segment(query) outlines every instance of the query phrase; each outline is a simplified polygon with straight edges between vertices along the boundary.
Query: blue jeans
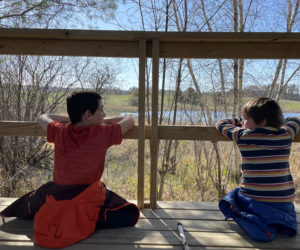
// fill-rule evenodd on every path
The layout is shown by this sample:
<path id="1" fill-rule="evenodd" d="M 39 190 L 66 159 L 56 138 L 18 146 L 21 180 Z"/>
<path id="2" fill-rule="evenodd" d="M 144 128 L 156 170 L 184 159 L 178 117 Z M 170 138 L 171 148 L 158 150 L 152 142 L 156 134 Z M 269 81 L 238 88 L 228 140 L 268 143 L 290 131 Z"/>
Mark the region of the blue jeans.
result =
<path id="1" fill-rule="evenodd" d="M 297 234 L 298 227 L 296 219 L 296 214 L 293 202 L 277 203 L 259 202 L 243 195 L 239 192 L 239 188 L 236 188 L 224 197 L 219 203 L 219 207 L 222 213 L 225 215 L 226 219 L 231 218 L 252 238 L 259 241 L 269 242 L 276 238 L 279 233 L 285 234 L 291 237 Z"/>

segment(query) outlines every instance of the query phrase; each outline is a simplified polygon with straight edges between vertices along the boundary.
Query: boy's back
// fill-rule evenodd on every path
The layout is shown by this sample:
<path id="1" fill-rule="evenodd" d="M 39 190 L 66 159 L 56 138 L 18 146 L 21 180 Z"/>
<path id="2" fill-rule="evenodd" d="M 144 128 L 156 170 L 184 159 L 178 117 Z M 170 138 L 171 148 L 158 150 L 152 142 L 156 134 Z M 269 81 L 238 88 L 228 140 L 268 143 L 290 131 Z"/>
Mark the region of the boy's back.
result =
<path id="1" fill-rule="evenodd" d="M 6 216 L 22 218 L 34 218 L 34 240 L 40 246 L 53 248 L 64 247 L 75 243 L 88 237 L 97 228 L 108 228 L 130 226 L 135 225 L 139 218 L 139 211 L 138 207 L 106 188 L 100 180 L 103 172 L 106 152 L 107 148 L 114 144 L 120 144 L 122 140 L 122 135 L 134 126 L 134 119 L 127 117 L 119 117 L 105 118 L 101 96 L 96 92 L 73 92 L 71 96 L 67 98 L 67 108 L 69 116 L 64 116 L 52 114 L 44 114 L 39 117 L 39 123 L 47 132 L 47 140 L 55 144 L 54 182 L 48 182 L 36 190 L 28 193 L 17 200 L 0 213 L 0 216 Z"/>
<path id="2" fill-rule="evenodd" d="M 121 143 L 123 134 L 130 130 L 134 125 L 134 120 L 129 117 L 121 117 L 105 118 L 104 107 L 101 96 L 94 92 L 73 92 L 67 99 L 67 109 L 69 117 L 52 114 L 44 114 L 40 116 L 39 121 L 40 125 L 47 131 L 47 140 L 55 144 L 54 171 L 54 181 L 56 184 L 67 185 L 90 184 L 101 179 L 103 173 L 106 151 L 110 146 Z"/>
<path id="3" fill-rule="evenodd" d="M 47 128 L 47 136 L 48 142 L 53 142 L 55 145 L 55 151 L 54 180 L 55 184 L 67 185 L 90 184 L 100 179 L 104 170 L 105 156 L 107 150 L 110 146 L 120 144 L 122 141 L 122 135 L 120 125 L 116 123 L 111 125 L 102 125 L 76 126 L 70 123 L 66 124 L 56 122 L 50 122 Z"/>
<path id="4" fill-rule="evenodd" d="M 295 189 L 293 180 L 289 166 L 289 157 L 292 140 L 299 131 L 300 125 L 300 120 L 297 118 L 292 118 L 284 119 L 280 106 L 275 100 L 267 97 L 260 97 L 248 101 L 242 108 L 241 112 L 243 119 L 226 119 L 219 121 L 216 125 L 217 128 L 223 135 L 232 140 L 238 145 L 242 155 L 242 182 L 239 188 L 235 188 L 219 201 L 219 207 L 226 219 L 231 218 L 254 239 L 267 242 L 276 238 L 279 232 L 291 236 L 296 236 L 298 228 L 293 201 L 295 194 Z"/>
<path id="5" fill-rule="evenodd" d="M 288 202 L 293 200 L 295 195 L 295 189 L 293 180 L 289 166 L 289 161 L 290 149 L 294 135 L 298 133 L 299 129 L 299 120 L 296 118 L 291 118 L 279 129 L 272 127 L 262 127 L 251 130 L 239 127 L 240 124 L 238 120 L 224 120 L 218 121 L 217 128 L 228 138 L 235 141 L 240 150 L 242 157 L 242 175 L 243 179 L 240 185 L 240 191 L 245 195 L 258 201 L 271 202 Z M 237 124 L 231 124 L 235 121 Z"/>

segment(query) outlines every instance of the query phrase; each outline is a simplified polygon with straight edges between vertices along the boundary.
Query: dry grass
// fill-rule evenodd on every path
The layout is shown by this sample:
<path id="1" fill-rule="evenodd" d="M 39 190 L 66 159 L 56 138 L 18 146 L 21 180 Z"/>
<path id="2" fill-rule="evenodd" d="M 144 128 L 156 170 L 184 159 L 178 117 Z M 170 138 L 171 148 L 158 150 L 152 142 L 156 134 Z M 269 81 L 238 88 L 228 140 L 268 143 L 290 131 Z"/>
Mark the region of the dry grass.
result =
<path id="1" fill-rule="evenodd" d="M 216 176 L 215 166 L 205 165 L 207 159 L 203 158 L 201 163 L 197 163 L 193 151 L 193 144 L 190 142 L 182 142 L 187 152 L 178 163 L 175 173 L 170 173 L 165 180 L 165 191 L 163 196 L 163 200 L 192 201 L 208 201 L 213 202 L 218 201 L 218 194 L 216 184 L 213 180 Z M 107 159 L 106 168 L 103 178 L 104 182 L 115 191 L 128 199 L 136 199 L 137 189 L 137 142 L 132 140 L 125 140 L 121 146 L 113 147 L 109 150 Z M 299 159 L 300 144 L 296 143 L 292 146 L 292 152 L 290 158 L 291 169 L 296 186 L 296 203 L 300 203 L 300 182 Z M 150 159 L 149 148 L 147 145 L 145 157 L 145 199 L 149 198 L 150 177 L 149 179 Z M 231 167 L 229 163 L 227 166 L 222 165 L 222 183 L 228 181 L 226 188 L 227 192 L 239 185 L 230 179 L 225 179 L 227 169 Z M 221 143 L 222 158 L 222 162 L 230 162 L 229 149 L 228 145 Z M 159 164 L 158 169 L 160 169 L 160 159 Z"/>
<path id="2" fill-rule="evenodd" d="M 300 143 L 294 143 L 292 146 L 290 158 L 290 165 L 292 174 L 294 179 L 296 190 L 296 196 L 295 203 L 300 204 L 300 163 L 299 159 L 300 149 Z"/>
<path id="3" fill-rule="evenodd" d="M 165 180 L 165 188 L 163 196 L 163 200 L 180 201 L 206 201 L 215 202 L 219 200 L 218 193 L 215 181 L 217 177 L 215 155 L 210 155 L 210 162 L 208 162 L 206 156 L 202 153 L 200 160 L 196 159 L 193 148 L 194 144 L 190 141 L 180 141 L 181 145 L 178 154 L 182 155 L 178 163 L 174 172 L 168 174 Z M 102 180 L 108 187 L 127 199 L 136 199 L 137 195 L 137 140 L 124 140 L 121 145 L 112 147 L 108 150 L 106 158 L 106 166 Z M 227 143 L 219 143 L 219 148 L 221 156 L 222 185 L 226 185 L 226 193 L 238 185 L 232 179 L 226 178 L 228 171 L 232 165 L 231 150 Z M 31 190 L 37 188 L 49 180 L 52 174 L 52 170 L 41 170 L 35 172 L 36 176 L 26 183 L 20 183 L 18 190 L 13 194 L 16 198 Z M 300 174 L 299 163 L 300 143 L 295 143 L 292 147 L 290 159 L 290 165 L 296 187 L 296 198 L 295 203 L 300 204 Z M 149 144 L 147 140 L 145 150 L 145 199 L 149 199 L 150 181 L 150 159 Z M 208 142 L 206 142 L 202 145 L 207 149 L 212 145 Z M 160 158 L 158 161 L 158 169 L 162 168 Z M 209 154 L 214 151 L 205 151 Z M 184 149 L 183 154 L 180 150 Z M 160 176 L 158 173 L 158 181 Z"/>

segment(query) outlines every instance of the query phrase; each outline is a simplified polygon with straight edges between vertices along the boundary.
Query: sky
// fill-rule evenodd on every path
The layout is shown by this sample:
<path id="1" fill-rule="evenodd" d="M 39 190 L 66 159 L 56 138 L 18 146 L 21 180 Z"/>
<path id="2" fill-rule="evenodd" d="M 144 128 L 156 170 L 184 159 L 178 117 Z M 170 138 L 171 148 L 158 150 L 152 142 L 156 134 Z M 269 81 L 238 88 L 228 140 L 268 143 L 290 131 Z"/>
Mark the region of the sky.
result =
<path id="1" fill-rule="evenodd" d="M 283 0 L 265 0 L 263 1 L 256 1 L 256 5 L 249 14 L 248 21 L 249 25 L 245 27 L 245 31 L 258 32 L 264 31 L 271 32 L 286 32 L 286 8 L 281 7 L 286 5 L 287 1 Z M 133 8 L 129 8 L 123 4 L 119 4 L 117 9 L 115 18 L 107 21 L 99 20 L 91 22 L 81 22 L 85 25 L 81 28 L 89 27 L 93 29 L 108 30 L 139 30 L 141 26 L 139 12 Z M 270 84 L 274 73 L 270 65 L 276 65 L 273 60 L 247 60 L 248 63 L 245 68 L 245 74 L 249 77 L 245 77 L 245 83 L 253 84 L 255 80 L 251 75 L 258 75 L 261 80 L 261 84 Z M 120 88 L 125 89 L 134 87 L 138 87 L 138 74 L 137 59 L 117 59 L 121 66 L 121 72 L 118 83 Z M 225 5 L 220 15 L 220 19 L 216 18 L 214 25 L 217 26 L 222 25 L 217 22 L 223 22 L 224 15 L 228 15 Z M 205 3 L 211 2 L 220 5 L 224 0 L 215 0 L 217 1 L 206 0 Z M 299 31 L 300 29 L 300 19 L 298 18 L 295 24 L 295 29 Z M 247 8 L 252 1 L 244 0 L 245 14 Z M 192 17 L 195 18 L 188 21 L 201 22 L 201 17 Z M 151 16 L 151 11 L 147 12 L 147 3 L 144 4 L 144 12 Z M 215 8 L 211 10 L 207 9 L 208 15 L 214 15 Z M 294 80 L 293 84 L 299 85 L 299 75 Z M 185 88 L 192 86 L 191 81 L 186 81 Z M 145 17 L 145 25 L 147 26 L 148 19 Z M 232 31 L 232 27 L 228 24 L 229 31 Z M 267 73 L 266 71 L 267 67 L 271 69 Z M 204 77 L 203 76 L 203 81 L 209 80 Z M 163 1 L 153 1 L 158 3 Z M 225 26 L 226 31 L 226 24 L 221 24 Z M 296 0 L 292 0 L 293 4 Z"/>
<path id="2" fill-rule="evenodd" d="M 100 18 L 90 19 L 86 18 L 85 13 L 81 12 L 81 15 L 77 13 L 70 19 L 65 18 L 62 23 L 60 19 L 51 27 L 56 28 L 98 30 L 142 30 L 142 23 L 137 5 L 127 5 L 131 0 L 117 0 L 118 6 L 114 18 L 104 20 Z M 247 20 L 245 28 L 245 32 L 251 31 L 282 32 L 286 31 L 286 20 L 287 0 L 244 0 L 244 19 Z M 210 20 L 213 31 L 232 31 L 232 0 L 205 0 L 206 7 L 206 13 Z M 119 74 L 115 86 L 124 89 L 128 89 L 134 87 L 138 87 L 138 59 L 133 59 L 118 58 L 108 60 L 113 67 L 118 67 Z M 245 71 L 245 82 L 250 84 L 258 80 L 254 76 L 258 76 L 262 84 L 270 84 L 274 70 L 274 60 L 247 60 Z M 140 0 L 143 4 L 144 22 L 145 30 L 154 30 L 153 23 L 153 9 L 151 4 L 156 5 L 155 13 L 157 14 L 156 22 L 159 31 L 164 30 L 165 14 L 159 11 L 163 8 L 164 0 L 154 0 L 150 1 L 144 0 Z M 195 4 L 201 2 L 198 0 L 189 0 L 187 3 L 191 13 L 188 19 L 189 28 L 188 31 L 208 31 L 208 27 L 205 22 L 201 8 L 197 9 Z M 211 60 L 197 60 L 200 62 L 195 64 L 195 70 L 199 71 L 197 76 L 199 81 L 207 88 L 212 88 L 205 82 L 211 82 L 208 70 L 214 70 L 205 65 L 211 65 L 215 63 Z M 232 76 L 232 64 L 230 68 L 230 60 L 224 60 L 226 64 L 224 69 L 227 73 L 227 80 L 229 86 Z M 186 73 L 183 89 L 193 86 L 190 76 Z M 176 79 L 169 74 L 168 79 L 168 85 L 171 89 L 175 88 Z M 300 20 L 299 16 L 295 23 L 295 29 L 292 31 L 300 31 Z M 178 30 L 174 24 L 175 17 L 172 15 L 170 30 Z M 179 7 L 179 12 L 183 15 L 182 7 Z M 214 82 L 221 80 L 215 76 Z M 176 1 L 176 3 L 183 3 L 183 1 Z M 247 10 L 252 3 L 250 11 Z M 293 70 L 288 70 L 288 75 Z M 296 0 L 292 0 L 293 5 Z M 295 79 L 299 79 L 299 74 Z M 219 74 L 216 70 L 215 75 Z M 175 64 L 174 60 L 170 62 Z M 55 26 L 59 23 L 59 27 Z M 299 64 L 298 60 L 295 64 Z M 299 81 L 294 82 L 298 84 Z"/>
<path id="3" fill-rule="evenodd" d="M 133 58 L 117 58 L 115 61 L 116 64 L 119 65 L 119 73 L 115 87 L 118 87 L 122 89 L 127 90 L 134 87 L 138 87 L 138 60 Z M 101 19 L 93 20 L 89 20 L 84 17 L 81 17 L 81 22 L 75 24 L 75 28 L 72 24 L 69 28 L 80 29 L 104 30 L 125 30 L 117 23 L 120 22 L 113 19 L 105 21 Z M 117 19 L 121 20 L 125 22 L 125 20 L 123 17 L 127 16 L 127 12 L 123 4 L 119 4 L 117 9 L 115 13 L 117 13 Z"/>

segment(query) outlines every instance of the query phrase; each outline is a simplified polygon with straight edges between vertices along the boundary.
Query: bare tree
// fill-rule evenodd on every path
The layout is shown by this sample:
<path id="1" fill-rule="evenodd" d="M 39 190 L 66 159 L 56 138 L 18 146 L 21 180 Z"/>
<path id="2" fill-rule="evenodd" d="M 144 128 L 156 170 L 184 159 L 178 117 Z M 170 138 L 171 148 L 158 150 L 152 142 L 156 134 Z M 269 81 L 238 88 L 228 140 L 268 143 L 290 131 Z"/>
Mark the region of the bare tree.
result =
<path id="1" fill-rule="evenodd" d="M 296 67 L 290 75 L 286 81 L 285 80 L 286 73 L 287 69 L 288 60 L 286 59 L 280 59 L 277 64 L 276 70 L 274 75 L 273 80 L 269 89 L 268 96 L 271 97 L 275 96 L 276 101 L 277 100 L 278 102 L 282 93 L 286 88 L 289 82 L 299 69 L 299 66 Z M 293 7 L 291 0 L 287 0 L 287 4 L 288 8 L 287 7 L 286 26 L 286 32 L 292 32 L 299 10 L 300 2 L 300 0 L 296 0 Z M 278 93 L 275 93 L 276 85 L 278 85 L 277 92 Z M 279 84 L 278 81 L 279 77 L 280 79 Z M 280 76 L 281 73 L 281 78 Z"/>
<path id="2" fill-rule="evenodd" d="M 87 19 L 105 18 L 113 15 L 114 11 L 117 8 L 115 0 L 98 1 L 96 0 L 67 0 L 63 1 L 51 0 L 2 0 L 0 3 L 0 27 L 11 27 L 44 28 L 55 27 L 68 26 L 79 25 L 83 18 L 87 23 Z"/>
<path id="3" fill-rule="evenodd" d="M 103 87 L 115 80 L 117 73 L 113 68 L 104 63 L 85 73 L 89 69 L 88 64 L 96 61 L 96 59 L 57 57 L 23 56 L 1 56 L 0 61 L 0 120 L 35 121 L 41 113 L 50 112 L 65 112 L 65 108 L 61 108 L 67 95 L 72 87 L 79 87 L 84 74 L 87 83 L 99 92 L 103 91 Z M 68 0 L 64 1 L 48 0 L 2 0 L 0 4 L 0 27 L 33 28 L 57 28 L 61 27 L 68 28 L 80 25 L 82 21 L 86 22 L 105 18 L 113 15 L 117 1 L 113 0 L 102 1 L 90 0 Z M 45 143 L 45 138 L 22 137 L 0 137 L 0 193 L 5 196 L 16 195 L 17 190 L 24 188 L 32 189 L 50 178 L 52 170 L 52 147 Z"/>
<path id="4" fill-rule="evenodd" d="M 117 62 L 112 60 L 92 58 L 86 58 L 84 67 L 81 70 L 82 73 L 79 79 L 81 88 L 84 89 L 89 89 L 95 91 L 100 94 L 104 94 L 107 89 L 113 87 L 111 86 L 117 85 L 117 77 L 120 72 L 119 68 L 112 66 L 117 64 Z"/>
<path id="5" fill-rule="evenodd" d="M 70 58 L 53 57 L 7 56 L 0 58 L 3 60 L 0 66 L 0 93 L 1 97 L 0 110 L 1 108 L 0 119 L 2 120 L 35 121 L 41 113 L 58 111 L 57 110 L 64 101 L 66 95 L 71 87 L 78 81 L 78 76 L 73 75 L 73 70 L 81 66 L 81 62 Z M 49 157 L 53 151 L 52 147 L 45 143 L 45 138 L 23 137 L 1 137 L 0 150 L 0 162 L 1 180 L 0 191 L 2 195 L 7 196 L 15 195 L 18 189 L 35 184 L 31 182 L 31 178 L 37 178 L 36 183 L 41 184 L 37 173 L 43 169 L 51 173 L 52 165 L 52 161 Z M 46 177 L 43 181 L 47 181 L 47 174 Z"/>

